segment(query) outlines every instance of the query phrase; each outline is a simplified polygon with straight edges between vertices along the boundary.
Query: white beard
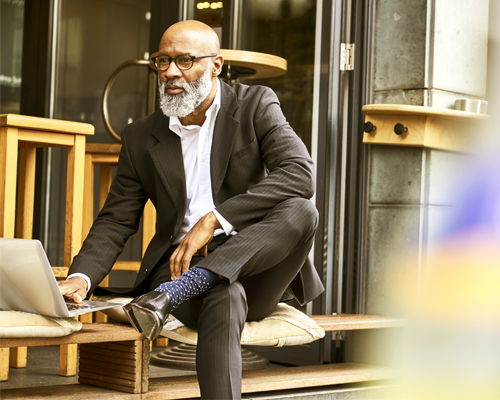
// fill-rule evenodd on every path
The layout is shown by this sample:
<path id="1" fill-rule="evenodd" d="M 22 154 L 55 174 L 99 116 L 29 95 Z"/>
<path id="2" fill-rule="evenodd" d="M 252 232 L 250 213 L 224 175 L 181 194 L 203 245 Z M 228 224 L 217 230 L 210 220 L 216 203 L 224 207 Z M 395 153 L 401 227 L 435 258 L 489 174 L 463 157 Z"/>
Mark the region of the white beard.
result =
<path id="1" fill-rule="evenodd" d="M 208 96 L 212 89 L 211 68 L 207 68 L 201 77 L 191 83 L 183 82 L 173 79 L 162 83 L 158 76 L 160 103 L 160 107 L 165 116 L 171 117 L 174 116 L 178 118 L 183 118 L 191 114 Z M 184 88 L 182 92 L 178 94 L 169 94 L 166 90 L 166 85 L 173 85 Z"/>

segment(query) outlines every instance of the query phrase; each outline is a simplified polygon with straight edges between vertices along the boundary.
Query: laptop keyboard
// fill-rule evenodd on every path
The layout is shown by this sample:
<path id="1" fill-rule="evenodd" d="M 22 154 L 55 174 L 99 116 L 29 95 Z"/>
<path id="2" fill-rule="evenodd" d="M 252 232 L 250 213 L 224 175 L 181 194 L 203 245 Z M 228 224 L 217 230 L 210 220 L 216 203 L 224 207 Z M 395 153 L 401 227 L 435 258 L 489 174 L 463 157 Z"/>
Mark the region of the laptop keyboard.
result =
<path id="1" fill-rule="evenodd" d="M 68 311 L 72 311 L 86 309 L 90 309 L 90 306 L 89 306 L 85 304 L 67 303 L 66 303 L 68 310 Z"/>

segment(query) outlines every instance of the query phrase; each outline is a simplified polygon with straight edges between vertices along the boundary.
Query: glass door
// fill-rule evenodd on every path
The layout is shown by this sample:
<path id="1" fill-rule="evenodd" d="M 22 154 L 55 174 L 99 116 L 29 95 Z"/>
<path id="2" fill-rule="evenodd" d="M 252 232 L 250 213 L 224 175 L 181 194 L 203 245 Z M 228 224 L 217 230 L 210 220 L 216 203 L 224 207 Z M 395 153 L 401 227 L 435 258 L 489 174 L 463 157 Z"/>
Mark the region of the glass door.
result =
<path id="1" fill-rule="evenodd" d="M 95 126 L 95 135 L 87 138 L 88 143 L 117 143 L 106 130 L 101 109 L 103 91 L 108 79 L 115 69 L 125 61 L 149 59 L 151 8 L 151 2 L 142 0 L 55 0 L 53 9 L 52 76 L 52 86 L 50 106 L 50 117 L 58 119 L 89 123 Z M 114 130 L 118 132 L 128 123 L 146 115 L 149 66 L 137 65 L 125 69 L 116 79 L 109 94 L 109 112 L 110 122 Z M 64 206 L 65 198 L 64 184 L 65 180 L 66 152 L 62 149 L 47 149 L 47 215 L 43 237 L 49 258 L 54 265 L 61 265 L 62 250 L 64 238 L 64 216 L 60 213 L 51 213 L 50 210 L 59 209 Z M 136 235 L 127 245 L 121 257 L 127 260 L 141 260 L 141 244 L 140 235 Z M 111 277 L 110 285 L 121 286 L 135 279 L 135 272 L 119 271 Z M 97 197 L 93 207 L 96 214 L 98 208 Z M 113 283 L 113 276 L 118 277 L 118 281 Z M 96 187 L 94 193 L 98 193 L 98 181 Z"/>
<path id="2" fill-rule="evenodd" d="M 1 43 L 0 47 L 1 51 L 0 64 L 0 113 L 4 114 L 9 113 L 20 114 L 21 85 L 21 74 L 22 56 L 23 34 L 24 6 L 24 1 L 1 0 L 1 11 L 0 15 L 1 21 L 1 33 L 0 37 Z"/>

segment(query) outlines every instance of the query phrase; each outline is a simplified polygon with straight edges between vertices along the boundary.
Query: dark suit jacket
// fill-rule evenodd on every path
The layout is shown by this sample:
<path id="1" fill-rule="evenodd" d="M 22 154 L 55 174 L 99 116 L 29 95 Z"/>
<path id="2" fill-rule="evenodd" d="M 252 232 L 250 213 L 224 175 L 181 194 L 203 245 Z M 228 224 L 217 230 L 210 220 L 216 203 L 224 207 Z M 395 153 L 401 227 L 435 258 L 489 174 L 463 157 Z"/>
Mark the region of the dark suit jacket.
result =
<path id="1" fill-rule="evenodd" d="M 272 90 L 263 86 L 229 85 L 221 81 L 221 106 L 215 124 L 211 156 L 211 180 L 214 202 L 217 209 L 237 230 L 241 230 L 259 221 L 280 202 L 293 197 L 310 198 L 314 190 L 314 166 L 305 146 L 288 124 L 280 108 L 278 99 Z M 129 125 L 122 132 L 122 148 L 119 159 L 117 174 L 111 186 L 109 195 L 78 255 L 74 259 L 69 273 L 84 272 L 92 281 L 91 293 L 109 272 L 128 238 L 137 231 L 146 200 L 151 199 L 157 211 L 156 233 L 145 254 L 133 289 L 139 288 L 170 246 L 182 223 L 186 208 L 185 177 L 180 138 L 169 129 L 169 120 L 160 110 Z M 309 259 L 291 285 L 298 300 L 303 304 L 318 296 L 325 289 Z"/>

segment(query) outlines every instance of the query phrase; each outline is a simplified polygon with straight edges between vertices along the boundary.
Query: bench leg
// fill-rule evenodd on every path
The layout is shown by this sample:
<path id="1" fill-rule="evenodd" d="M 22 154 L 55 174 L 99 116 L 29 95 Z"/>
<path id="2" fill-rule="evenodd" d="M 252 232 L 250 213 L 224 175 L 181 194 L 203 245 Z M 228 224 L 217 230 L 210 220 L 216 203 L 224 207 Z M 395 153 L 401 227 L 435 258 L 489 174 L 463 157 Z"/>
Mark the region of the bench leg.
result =
<path id="1" fill-rule="evenodd" d="M 159 347 L 167 347 L 169 342 L 167 338 L 160 337 L 156 339 L 156 346 Z"/>
<path id="2" fill-rule="evenodd" d="M 59 374 L 61 376 L 76 376 L 77 356 L 77 344 L 72 344 L 68 345 L 60 345 L 60 353 Z"/>
<path id="3" fill-rule="evenodd" d="M 108 316 L 100 311 L 96 311 L 98 312 L 95 312 L 96 320 L 96 322 L 103 323 L 108 322 Z"/>
<path id="4" fill-rule="evenodd" d="M 79 317 L 80 322 L 85 323 L 92 323 L 93 321 L 93 314 L 95 313 L 89 313 L 81 315 L 80 314 L 80 319 Z"/>
<path id="5" fill-rule="evenodd" d="M 27 364 L 27 347 L 19 347 L 17 348 L 13 348 L 11 349 L 10 360 L 10 367 L 19 368 L 25 368 Z"/>
<path id="6" fill-rule="evenodd" d="M 79 367 L 79 383 L 92 385 L 134 394 L 142 393 L 146 393 L 148 389 L 149 377 L 149 360 L 150 354 L 149 347 L 149 340 L 142 340 L 108 343 L 80 344 Z"/>
<path id="7" fill-rule="evenodd" d="M 1 348 L 0 351 L 0 381 L 7 381 L 9 376 L 9 359 L 10 349 L 8 348 Z"/>

